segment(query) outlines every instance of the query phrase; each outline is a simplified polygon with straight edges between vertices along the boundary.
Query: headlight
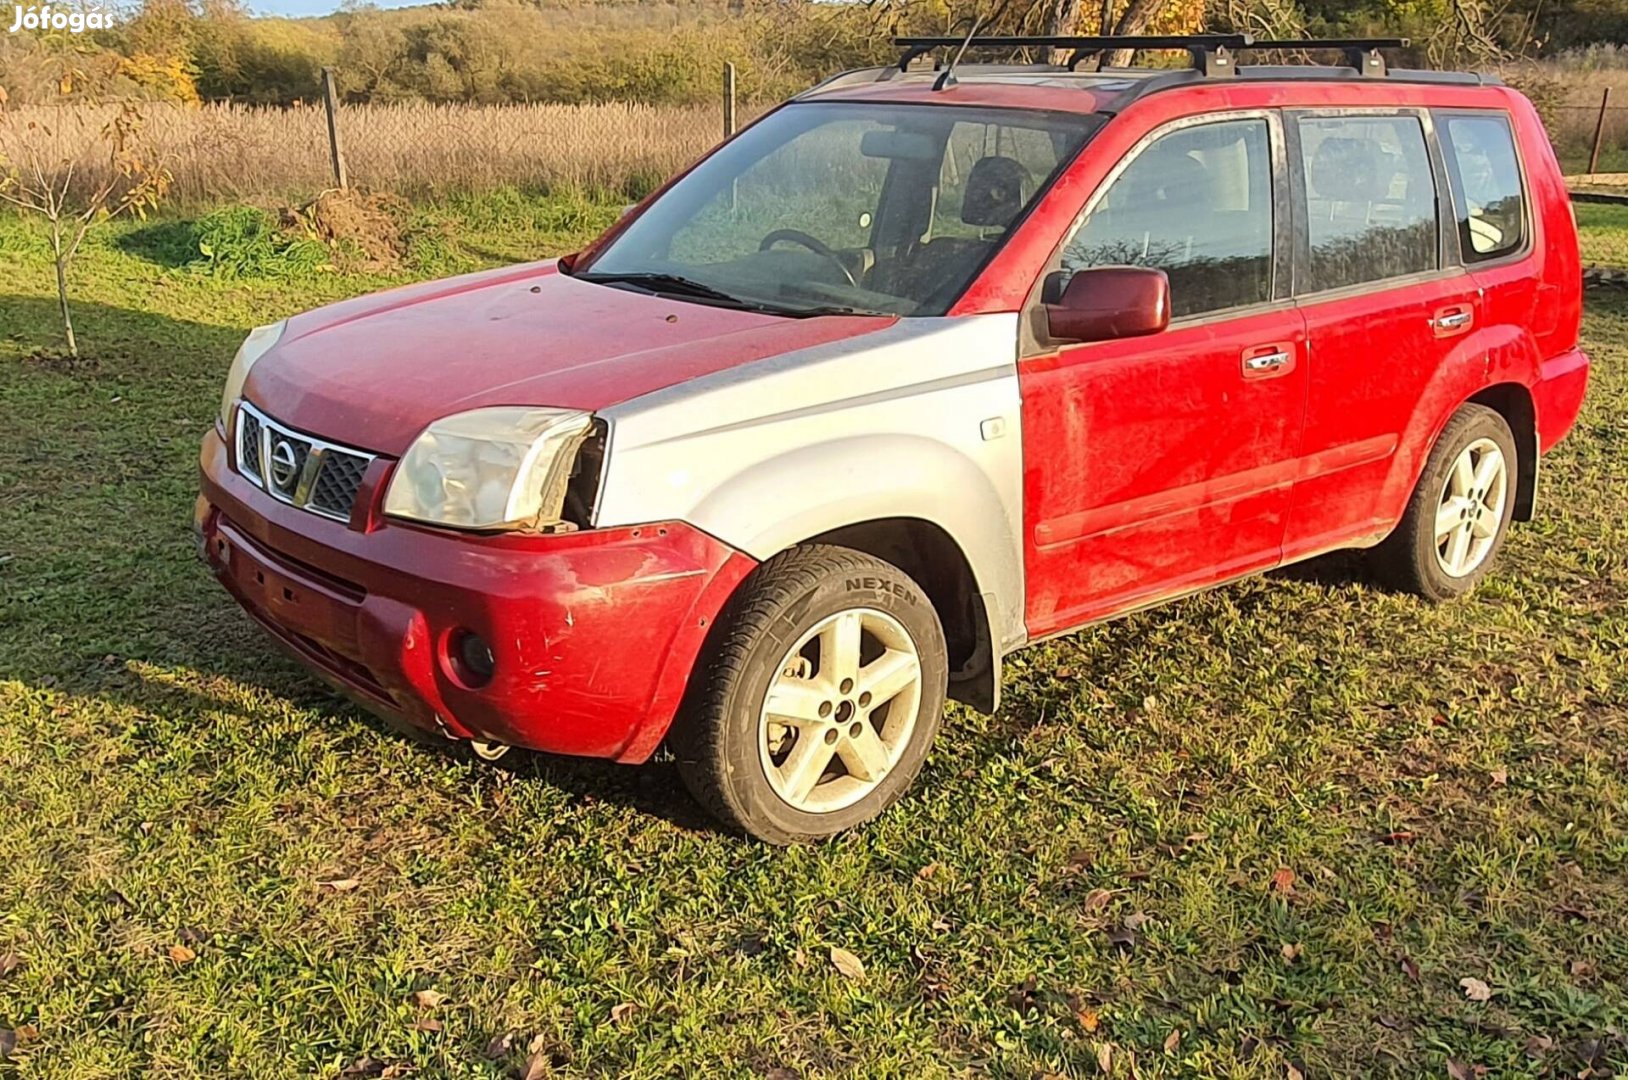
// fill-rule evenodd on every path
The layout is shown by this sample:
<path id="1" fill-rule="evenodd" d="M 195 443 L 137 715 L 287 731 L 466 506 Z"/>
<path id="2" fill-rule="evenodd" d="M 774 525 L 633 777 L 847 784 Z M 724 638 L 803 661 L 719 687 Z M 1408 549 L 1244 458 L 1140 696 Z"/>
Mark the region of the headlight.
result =
<path id="1" fill-rule="evenodd" d="M 223 390 L 219 415 L 219 420 L 223 431 L 228 429 L 232 407 L 241 395 L 246 379 L 253 364 L 274 346 L 279 339 L 286 325 L 286 320 L 252 329 L 232 360 Z"/>
<path id="2" fill-rule="evenodd" d="M 582 411 L 540 407 L 493 407 L 454 415 L 432 423 L 413 443 L 396 468 L 387 491 L 384 508 L 387 515 L 457 528 L 500 529 L 543 526 L 558 521 L 576 450 L 589 430 L 592 416 Z"/>

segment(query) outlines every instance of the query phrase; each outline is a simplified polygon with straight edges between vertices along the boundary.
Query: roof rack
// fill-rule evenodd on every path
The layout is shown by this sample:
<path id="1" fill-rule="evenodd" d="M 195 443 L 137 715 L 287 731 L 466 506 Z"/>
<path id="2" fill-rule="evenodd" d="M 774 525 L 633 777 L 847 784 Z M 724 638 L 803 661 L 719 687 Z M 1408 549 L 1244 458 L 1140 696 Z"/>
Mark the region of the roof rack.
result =
<path id="1" fill-rule="evenodd" d="M 1392 38 L 1311 39 L 1293 40 L 1254 40 L 1246 47 L 1252 50 L 1337 50 L 1342 53 L 1348 66 L 1367 76 L 1383 77 L 1388 74 L 1388 68 L 1380 49 L 1406 48 L 1410 43 L 1410 38 Z"/>
<path id="2" fill-rule="evenodd" d="M 1021 36 L 895 37 L 892 43 L 903 50 L 898 65 L 900 72 L 908 70 L 910 63 L 937 48 L 956 47 L 963 52 L 967 49 L 1008 49 L 1031 48 L 1067 49 L 1073 51 L 1067 65 L 1070 71 L 1084 58 L 1111 50 L 1183 50 L 1191 55 L 1194 69 L 1208 76 L 1231 75 L 1235 69 L 1230 50 L 1249 47 L 1253 39 L 1248 34 L 1198 34 L 1163 36 Z"/>
<path id="3" fill-rule="evenodd" d="M 1340 50 L 1348 66 L 1366 76 L 1384 77 L 1389 72 L 1381 50 L 1408 47 L 1408 38 L 1346 38 L 1283 40 L 1255 40 L 1250 34 L 1206 34 L 1153 36 L 1020 36 L 894 37 L 893 44 L 903 50 L 897 68 L 904 73 L 912 62 L 938 48 L 953 47 L 958 49 L 951 62 L 951 69 L 965 50 L 1040 48 L 1071 51 L 1065 67 L 1072 71 L 1084 60 L 1112 50 L 1180 50 L 1190 53 L 1193 69 L 1205 77 L 1229 76 L 1237 73 L 1233 51 L 1284 50 Z"/>

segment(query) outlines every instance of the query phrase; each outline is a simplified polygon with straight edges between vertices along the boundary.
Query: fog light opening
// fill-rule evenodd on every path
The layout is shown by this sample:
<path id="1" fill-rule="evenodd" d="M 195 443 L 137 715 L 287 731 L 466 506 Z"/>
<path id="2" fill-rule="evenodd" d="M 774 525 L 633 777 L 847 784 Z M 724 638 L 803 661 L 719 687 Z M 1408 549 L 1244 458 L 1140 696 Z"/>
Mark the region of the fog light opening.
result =
<path id="1" fill-rule="evenodd" d="M 495 658 L 489 645 L 478 634 L 463 629 L 452 637 L 450 655 L 459 678 L 471 687 L 482 687 L 490 682 L 495 672 Z"/>

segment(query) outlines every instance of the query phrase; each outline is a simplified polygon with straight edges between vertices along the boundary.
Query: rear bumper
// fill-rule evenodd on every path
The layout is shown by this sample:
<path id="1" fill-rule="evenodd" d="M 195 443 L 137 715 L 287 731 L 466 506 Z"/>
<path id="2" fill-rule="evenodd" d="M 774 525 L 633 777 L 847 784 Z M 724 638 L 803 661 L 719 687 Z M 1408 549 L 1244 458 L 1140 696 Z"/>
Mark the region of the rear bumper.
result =
<path id="1" fill-rule="evenodd" d="M 228 468 L 226 445 L 213 430 L 203 441 L 196 524 L 204 558 L 239 603 L 302 661 L 377 711 L 420 729 L 459 738 L 478 738 L 565 754 L 642 761 L 657 747 L 675 713 L 703 640 L 725 599 L 756 562 L 682 522 L 544 536 L 466 536 L 379 521 L 362 513 L 348 526 L 276 502 Z M 470 686 L 451 658 L 452 641 L 460 631 L 476 632 L 488 643 L 496 660 L 494 676 L 485 686 Z M 375 502 L 385 469 L 372 470 L 359 498 Z"/>
<path id="2" fill-rule="evenodd" d="M 1569 432 L 1578 417 L 1587 387 L 1590 364 L 1589 357 L 1580 349 L 1572 349 L 1542 363 L 1538 381 L 1531 388 L 1536 416 L 1536 425 L 1540 452 L 1547 452 Z"/>

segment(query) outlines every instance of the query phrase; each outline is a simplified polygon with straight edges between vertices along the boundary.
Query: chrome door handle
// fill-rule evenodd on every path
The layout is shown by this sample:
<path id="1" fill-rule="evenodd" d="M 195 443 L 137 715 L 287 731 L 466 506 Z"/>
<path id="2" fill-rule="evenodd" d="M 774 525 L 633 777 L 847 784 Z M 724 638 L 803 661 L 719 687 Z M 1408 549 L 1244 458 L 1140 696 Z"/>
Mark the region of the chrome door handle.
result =
<path id="1" fill-rule="evenodd" d="M 1248 358 L 1244 362 L 1245 369 L 1252 372 L 1258 372 L 1272 370 L 1284 367 L 1291 361 L 1291 355 L 1286 351 L 1277 352 Z"/>
<path id="2" fill-rule="evenodd" d="M 1445 330 L 1456 329 L 1468 325 L 1472 317 L 1469 311 L 1461 311 L 1440 316 L 1434 319 L 1432 323 L 1436 328 Z"/>

